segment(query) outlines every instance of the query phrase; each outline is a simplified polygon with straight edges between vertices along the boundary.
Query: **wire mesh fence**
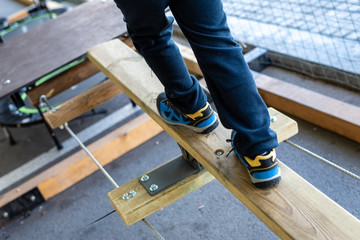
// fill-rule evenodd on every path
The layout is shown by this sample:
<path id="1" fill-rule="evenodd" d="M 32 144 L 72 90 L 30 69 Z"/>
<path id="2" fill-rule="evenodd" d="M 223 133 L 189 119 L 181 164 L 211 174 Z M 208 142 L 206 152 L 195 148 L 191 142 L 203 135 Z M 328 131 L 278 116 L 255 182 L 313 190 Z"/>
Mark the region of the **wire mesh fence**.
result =
<path id="1" fill-rule="evenodd" d="M 236 38 L 249 44 L 265 48 L 285 55 L 304 60 L 301 64 L 293 64 L 294 66 L 286 66 L 302 72 L 306 72 L 313 76 L 327 79 L 348 85 L 360 90 L 360 0 L 223 0 L 225 12 L 227 13 L 229 24 Z M 285 61 L 283 65 L 289 65 Z"/>

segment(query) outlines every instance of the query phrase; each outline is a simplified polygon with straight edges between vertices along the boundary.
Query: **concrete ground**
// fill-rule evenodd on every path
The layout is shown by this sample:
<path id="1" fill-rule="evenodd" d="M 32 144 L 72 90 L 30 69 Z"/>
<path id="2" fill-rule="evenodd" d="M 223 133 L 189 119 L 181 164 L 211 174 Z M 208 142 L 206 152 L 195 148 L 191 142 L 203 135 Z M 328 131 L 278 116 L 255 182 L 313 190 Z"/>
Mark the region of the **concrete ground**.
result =
<path id="1" fill-rule="evenodd" d="M 113 210 L 112 206 L 107 198 L 107 193 L 113 189 L 111 185 L 98 170 L 97 172 L 41 205 L 36 207 L 28 216 L 22 216 L 12 221 L 0 230 L 0 239 L 29 240 L 36 239 L 73 239 L 77 240 L 86 239 L 156 239 L 149 229 L 141 222 L 128 227 L 124 224 L 119 216 L 115 213 L 94 224 L 92 222 Z M 217 181 L 216 180 L 147 218 L 153 225 L 166 239 L 223 239 L 277 239 L 278 237 L 273 233 L 252 213 Z M 358 181 L 293 148 L 283 142 L 277 149 L 278 158 L 296 172 L 356 217 L 360 219 L 360 208 L 359 204 L 360 190 L 360 185 Z M 299 125 L 299 134 L 295 135 L 291 140 L 353 172 L 360 176 L 360 144 L 352 141 L 296 118 Z M 165 133 L 162 133 L 111 163 L 106 168 L 119 184 L 123 184 L 179 154 L 179 149 L 175 141 Z M 1 159 L 11 157 L 15 162 L 19 152 L 26 157 L 30 151 L 34 156 L 52 147 L 52 143 L 44 127 L 37 125 L 28 128 L 14 129 L 13 133 L 18 142 L 17 146 L 11 147 L 1 131 L 0 136 L 0 147 L 2 154 Z M 360 105 L 359 93 L 319 82 L 309 78 L 273 67 L 268 67 L 263 73 L 307 87 L 358 106 Z M 71 123 L 76 132 L 102 118 L 100 114 L 98 116 L 77 120 Z M 102 107 L 112 110 L 123 106 L 126 102 L 123 96 L 119 96 Z M 66 134 L 60 132 L 62 141 L 67 138 Z"/>

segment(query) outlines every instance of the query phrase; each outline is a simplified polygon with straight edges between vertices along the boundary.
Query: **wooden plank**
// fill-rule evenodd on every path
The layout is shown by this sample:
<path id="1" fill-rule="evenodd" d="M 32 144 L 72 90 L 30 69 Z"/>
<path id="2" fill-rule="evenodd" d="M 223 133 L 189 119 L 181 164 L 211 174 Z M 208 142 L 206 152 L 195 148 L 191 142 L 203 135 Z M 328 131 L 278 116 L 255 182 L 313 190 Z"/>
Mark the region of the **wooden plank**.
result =
<path id="1" fill-rule="evenodd" d="M 32 89 L 27 92 L 27 95 L 30 101 L 33 106 L 37 106 L 39 104 L 39 100 L 41 95 L 45 95 L 49 99 L 65 91 L 71 87 L 92 76 L 99 72 L 99 71 L 90 61 L 86 59 L 86 60 L 56 76 L 45 82 L 39 86 Z"/>
<path id="2" fill-rule="evenodd" d="M 66 122 L 68 122 L 84 113 L 89 111 L 97 106 L 114 97 L 120 94 L 121 90 L 113 83 L 109 80 L 107 80 L 90 89 L 58 106 L 57 111 L 49 111 L 44 114 L 44 118 L 49 125 L 53 129 L 57 128 Z"/>
<path id="3" fill-rule="evenodd" d="M 91 144 L 87 147 L 99 162 L 104 166 L 131 150 L 150 139 L 161 132 L 162 132 L 162 128 L 147 116 L 144 114 L 135 119 Z M 42 195 L 46 200 L 56 195 L 99 169 L 86 154 L 81 150 L 52 167 L 46 170 L 26 183 L 26 185 L 21 187 L 37 186 Z"/>
<path id="4" fill-rule="evenodd" d="M 34 1 L 32 0 L 16 0 L 16 1 L 25 5 L 33 5 L 34 3 Z"/>
<path id="5" fill-rule="evenodd" d="M 84 55 L 89 48 L 97 44 L 120 36 L 126 33 L 126 28 L 121 11 L 118 9 L 113 1 L 94 0 L 82 4 L 65 13 L 61 14 L 58 18 L 48 21 L 25 34 L 20 35 L 4 44 L 0 44 L 0 55 L 4 58 L 0 62 L 0 83 L 10 79 L 10 84 L 4 85 L 0 88 L 0 98 L 4 97 L 13 93 L 25 86 L 31 85 L 40 78 L 73 61 Z"/>
<path id="6" fill-rule="evenodd" d="M 23 9 L 15 13 L 10 15 L 7 17 L 9 24 L 11 24 L 25 18 L 29 16 L 29 13 L 27 9 Z"/>
<path id="7" fill-rule="evenodd" d="M 274 232 L 281 238 L 292 239 L 356 239 L 360 234 L 360 221 L 322 193 L 294 172 L 284 164 L 280 162 L 283 179 L 279 185 L 270 189 L 257 189 L 251 184 L 247 171 L 234 154 L 217 156 L 215 153 L 217 149 L 222 149 L 225 153 L 230 151 L 231 145 L 225 141 L 230 136 L 230 132 L 221 125 L 211 133 L 205 136 L 196 134 L 185 128 L 171 126 L 165 123 L 158 114 L 154 101 L 159 92 L 163 91 L 163 87 L 155 76 L 151 74 L 151 71 L 143 59 L 118 40 L 114 40 L 99 45 L 89 50 L 88 55 L 90 59 L 96 65 L 148 114 L 193 156 L 215 177 Z M 284 128 L 277 129 L 273 126 L 274 131 L 283 133 L 278 135 L 280 141 L 295 134 L 297 130 L 296 122 L 292 121 L 293 125 L 279 126 Z"/>
<path id="8" fill-rule="evenodd" d="M 128 226 L 133 224 L 172 203 L 196 190 L 215 179 L 205 168 L 198 173 L 192 175 L 165 189 L 159 193 L 153 196 L 151 196 L 141 184 L 137 178 L 108 193 L 108 196 L 112 204 L 125 223 Z M 128 193 L 132 190 L 136 191 L 136 196 L 126 200 L 122 199 L 123 193 Z"/>
<path id="9" fill-rule="evenodd" d="M 289 83 L 261 74 L 256 74 L 255 79 L 259 92 L 267 105 L 272 106 L 284 112 L 288 113 L 331 131 L 360 143 L 360 135 L 358 134 L 360 131 L 360 107 L 346 103 L 302 87 Z M 198 69 L 195 56 L 190 48 L 182 45 L 178 45 L 181 52 L 189 69 L 189 71 L 198 75 L 203 75 L 199 67 Z"/>
<path id="10" fill-rule="evenodd" d="M 319 93 L 285 82 L 259 73 L 255 80 L 259 90 L 259 92 L 266 103 L 271 106 L 310 122 L 314 124 L 360 143 L 360 107 L 346 103 Z"/>

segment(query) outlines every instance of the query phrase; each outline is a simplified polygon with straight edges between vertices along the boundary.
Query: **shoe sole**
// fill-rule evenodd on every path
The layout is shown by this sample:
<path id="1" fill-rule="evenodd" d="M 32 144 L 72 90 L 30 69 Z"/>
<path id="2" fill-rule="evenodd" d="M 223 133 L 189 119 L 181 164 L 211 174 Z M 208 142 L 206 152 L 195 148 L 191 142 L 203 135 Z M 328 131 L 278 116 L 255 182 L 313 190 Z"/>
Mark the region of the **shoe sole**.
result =
<path id="1" fill-rule="evenodd" d="M 164 119 L 163 120 L 170 125 L 175 126 L 182 126 L 187 128 L 199 134 L 207 134 L 211 132 L 219 125 L 219 121 L 217 117 L 216 117 L 214 121 L 210 124 L 211 125 L 203 128 L 200 128 L 183 124 L 179 123 L 176 123 L 168 121 Z"/>
<path id="2" fill-rule="evenodd" d="M 255 186 L 255 187 L 264 189 L 265 188 L 269 188 L 275 186 L 279 184 L 281 180 L 281 176 L 280 167 L 278 173 L 278 174 L 271 178 L 265 179 L 257 179 L 253 177 L 250 174 L 251 181 Z"/>

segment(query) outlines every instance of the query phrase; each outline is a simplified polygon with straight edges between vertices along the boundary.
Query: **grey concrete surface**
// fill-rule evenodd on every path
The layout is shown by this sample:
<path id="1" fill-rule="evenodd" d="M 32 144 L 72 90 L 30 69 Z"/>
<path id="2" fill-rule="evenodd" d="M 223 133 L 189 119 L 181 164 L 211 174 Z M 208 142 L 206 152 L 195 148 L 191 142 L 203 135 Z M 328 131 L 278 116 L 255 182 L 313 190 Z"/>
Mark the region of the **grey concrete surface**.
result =
<path id="1" fill-rule="evenodd" d="M 24 8 L 25 6 L 25 5 L 21 3 L 16 1 L 2 0 L 1 0 L 0 9 L 0 17 L 6 17 Z"/>

